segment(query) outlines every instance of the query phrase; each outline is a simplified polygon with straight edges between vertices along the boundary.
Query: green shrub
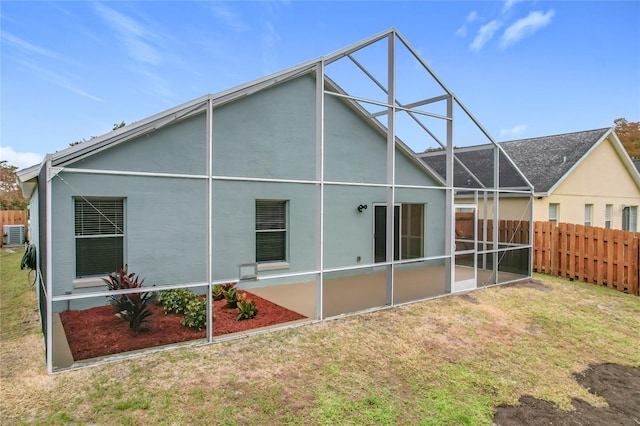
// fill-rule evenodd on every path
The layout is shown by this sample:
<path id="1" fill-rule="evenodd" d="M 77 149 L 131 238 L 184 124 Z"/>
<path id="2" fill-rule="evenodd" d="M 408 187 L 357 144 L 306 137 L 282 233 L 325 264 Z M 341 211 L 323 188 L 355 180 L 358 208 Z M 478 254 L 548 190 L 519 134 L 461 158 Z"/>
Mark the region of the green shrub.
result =
<path id="1" fill-rule="evenodd" d="M 223 308 L 237 308 L 237 289 L 232 287 L 227 290 L 224 290 L 223 293 L 226 300 L 226 303 Z"/>
<path id="2" fill-rule="evenodd" d="M 196 296 L 191 290 L 186 288 L 184 289 L 173 289 L 160 291 L 158 299 L 163 307 L 165 315 L 170 313 L 181 314 L 185 313 L 188 302 Z"/>
<path id="3" fill-rule="evenodd" d="M 247 299 L 246 294 L 242 293 L 237 298 L 237 307 L 239 314 L 236 319 L 239 321 L 245 319 L 251 319 L 255 317 L 258 312 L 255 302 L 249 299 Z"/>
<path id="4" fill-rule="evenodd" d="M 142 325 L 148 321 L 148 317 L 154 313 L 148 307 L 156 299 L 156 294 L 152 292 L 139 292 L 135 293 L 118 295 L 108 297 L 116 316 L 128 322 L 131 330 L 138 331 L 146 331 L 149 329 Z M 107 285 L 109 290 L 117 290 L 141 288 L 144 282 L 144 278 L 139 282 L 139 276 L 134 273 L 127 274 L 128 268 L 126 264 L 120 271 L 111 273 L 108 278 L 103 280 Z"/>
<path id="5" fill-rule="evenodd" d="M 213 286 L 212 291 L 212 296 L 214 301 L 218 301 L 223 299 L 225 298 L 224 293 L 224 292 L 229 290 L 234 287 L 235 287 L 235 283 L 227 283 L 225 284 L 217 284 Z"/>
<path id="6" fill-rule="evenodd" d="M 207 299 L 204 297 L 195 296 L 188 301 L 185 308 L 185 317 L 180 320 L 181 325 L 194 329 L 201 330 L 206 327 L 207 317 L 206 319 L 207 309 Z"/>

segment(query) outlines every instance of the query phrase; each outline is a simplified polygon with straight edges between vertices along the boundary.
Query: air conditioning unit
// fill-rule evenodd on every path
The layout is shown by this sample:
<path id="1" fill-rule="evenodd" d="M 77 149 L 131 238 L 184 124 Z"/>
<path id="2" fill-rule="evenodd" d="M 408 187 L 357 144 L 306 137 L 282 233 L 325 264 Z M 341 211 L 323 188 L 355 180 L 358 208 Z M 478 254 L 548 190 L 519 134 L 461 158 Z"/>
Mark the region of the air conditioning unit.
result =
<path id="1" fill-rule="evenodd" d="M 25 225 L 3 225 L 3 245 L 8 246 L 22 245 L 25 241 Z"/>

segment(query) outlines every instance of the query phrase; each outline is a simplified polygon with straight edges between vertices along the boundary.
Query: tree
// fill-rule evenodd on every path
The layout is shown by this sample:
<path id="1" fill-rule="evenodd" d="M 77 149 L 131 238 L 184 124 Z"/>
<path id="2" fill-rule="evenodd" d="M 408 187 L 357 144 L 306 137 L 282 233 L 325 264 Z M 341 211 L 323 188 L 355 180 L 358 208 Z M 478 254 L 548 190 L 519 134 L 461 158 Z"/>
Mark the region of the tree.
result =
<path id="1" fill-rule="evenodd" d="M 17 167 L 12 165 L 9 165 L 6 160 L 0 160 L 0 210 L 23 210 L 27 208 L 28 204 L 28 200 L 24 197 L 18 184 L 16 173 Z"/>
<path id="2" fill-rule="evenodd" d="M 640 160 L 640 122 L 629 122 L 624 118 L 619 118 L 613 121 L 615 125 L 614 129 L 617 135 L 630 157 L 635 160 Z"/>
<path id="3" fill-rule="evenodd" d="M 69 143 L 70 146 L 74 146 L 95 138 L 96 138 L 96 136 L 92 136 L 88 139 L 83 138 L 82 140 L 76 141 Z M 114 131 L 121 128 L 125 126 L 127 124 L 123 121 L 119 122 L 121 123 L 114 123 L 112 129 L 112 131 Z"/>

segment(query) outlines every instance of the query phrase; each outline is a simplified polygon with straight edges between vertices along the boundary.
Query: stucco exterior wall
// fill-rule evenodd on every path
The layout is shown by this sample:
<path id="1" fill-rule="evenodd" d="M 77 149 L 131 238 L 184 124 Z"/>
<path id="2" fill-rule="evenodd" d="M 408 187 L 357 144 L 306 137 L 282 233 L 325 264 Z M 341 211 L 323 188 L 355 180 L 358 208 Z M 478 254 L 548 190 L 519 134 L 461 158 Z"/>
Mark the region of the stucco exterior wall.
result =
<path id="1" fill-rule="evenodd" d="M 609 140 L 607 139 L 594 149 L 567 177 L 553 192 L 550 196 L 535 200 L 535 220 L 544 221 L 549 220 L 549 203 L 559 203 L 559 222 L 584 224 L 585 216 L 585 204 L 593 204 L 593 211 L 592 226 L 605 227 L 605 208 L 606 204 L 612 204 L 612 228 L 621 230 L 622 222 L 622 208 L 627 205 L 636 206 L 640 205 L 640 191 Z"/>
<path id="2" fill-rule="evenodd" d="M 114 146 L 104 151 L 74 163 L 69 167 L 88 169 L 111 170 L 202 175 L 206 174 L 206 115 L 202 113 L 195 116 L 160 128 L 152 132 L 123 143 Z"/>
<path id="3" fill-rule="evenodd" d="M 147 177 L 92 175 L 62 172 L 63 181 L 58 178 L 52 180 L 52 198 L 55 204 L 52 210 L 52 243 L 53 285 L 54 295 L 62 295 L 68 292 L 77 293 L 93 289 L 74 288 L 75 270 L 75 244 L 74 197 L 116 197 L 124 199 L 125 239 L 124 262 L 128 264 L 130 271 L 139 273 L 146 278 L 146 285 L 174 284 L 206 281 L 206 229 L 202 229 L 206 222 L 206 180 Z"/>
<path id="4" fill-rule="evenodd" d="M 124 261 L 131 271 L 141 273 L 150 285 L 207 282 L 208 181 L 205 177 L 207 157 L 206 113 L 174 123 L 76 162 L 68 167 L 84 169 L 186 174 L 194 178 L 113 175 L 63 172 L 52 181 L 53 285 L 55 295 L 92 291 L 96 288 L 74 288 L 75 270 L 74 197 L 116 197 L 124 199 L 125 213 Z M 215 108 L 212 115 L 212 176 L 226 177 L 316 180 L 315 80 L 304 76 Z M 287 269 L 261 272 L 260 276 L 316 270 L 317 225 L 320 215 L 317 184 L 221 180 L 213 179 L 212 184 L 212 280 L 217 281 L 238 280 L 240 264 L 255 262 L 255 199 L 287 200 Z M 325 110 L 325 179 L 343 182 L 386 184 L 386 137 L 367 123 L 341 100 L 327 95 Z M 349 186 L 326 184 L 325 189 L 324 229 L 325 268 L 373 263 L 373 203 L 386 203 L 386 187 Z M 445 193 L 443 189 L 396 189 L 396 203 L 425 203 L 425 256 L 444 255 L 444 207 Z M 400 183 L 440 187 L 439 183 L 396 148 L 396 178 Z M 368 209 L 359 214 L 356 207 L 366 203 Z"/>
<path id="5" fill-rule="evenodd" d="M 532 203 L 530 201 L 529 197 L 525 197 L 504 193 L 499 196 L 499 202 L 498 206 L 499 212 L 499 220 L 506 220 L 529 221 L 531 216 Z M 493 196 L 488 196 L 486 203 L 481 193 L 478 198 L 477 211 L 478 219 L 488 218 L 492 220 L 494 213 L 494 207 Z M 466 197 L 456 199 L 456 204 L 473 204 L 474 200 Z"/>

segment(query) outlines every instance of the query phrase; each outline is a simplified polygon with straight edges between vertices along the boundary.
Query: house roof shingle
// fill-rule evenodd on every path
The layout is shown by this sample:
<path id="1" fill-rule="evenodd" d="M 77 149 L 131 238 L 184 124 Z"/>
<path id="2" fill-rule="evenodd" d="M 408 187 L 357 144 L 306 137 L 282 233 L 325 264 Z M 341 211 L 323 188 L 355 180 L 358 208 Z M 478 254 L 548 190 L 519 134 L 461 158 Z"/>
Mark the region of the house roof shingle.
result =
<path id="1" fill-rule="evenodd" d="M 546 193 L 564 177 L 588 151 L 612 129 L 605 128 L 593 130 L 503 142 L 499 144 L 513 161 L 534 187 L 535 193 Z M 455 149 L 455 156 L 487 187 L 493 187 L 493 147 L 489 145 L 484 145 L 480 147 Z M 519 187 L 527 185 L 514 169 L 507 161 L 503 161 L 504 157 L 501 153 L 500 164 L 500 187 Z M 476 188 L 481 186 L 457 162 L 454 166 L 454 186 Z M 443 151 L 432 153 L 419 154 L 423 161 L 437 172 L 444 176 L 444 169 L 445 157 Z"/>
<path id="2" fill-rule="evenodd" d="M 548 192 L 611 128 L 602 128 L 593 130 L 541 137 L 504 142 L 500 144 L 534 186 L 536 192 Z"/>

